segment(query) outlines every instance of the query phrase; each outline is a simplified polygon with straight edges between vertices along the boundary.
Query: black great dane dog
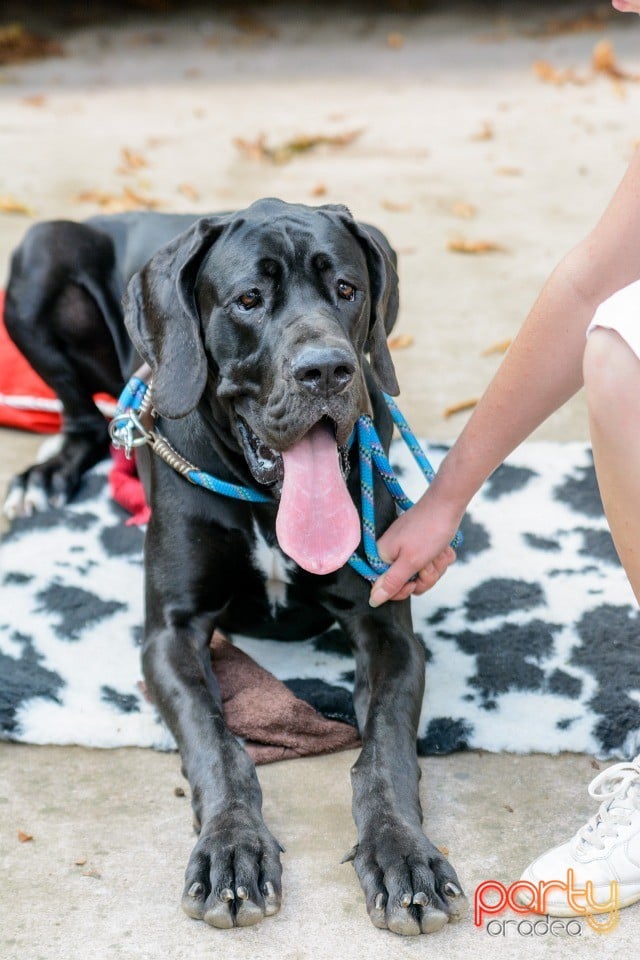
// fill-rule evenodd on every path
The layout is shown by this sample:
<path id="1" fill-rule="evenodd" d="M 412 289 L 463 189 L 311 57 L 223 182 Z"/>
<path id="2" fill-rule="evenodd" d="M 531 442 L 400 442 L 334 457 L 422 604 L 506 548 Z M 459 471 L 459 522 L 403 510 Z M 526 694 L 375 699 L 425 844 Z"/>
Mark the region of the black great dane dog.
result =
<path id="1" fill-rule="evenodd" d="M 262 818 L 262 795 L 253 762 L 226 726 L 208 647 L 214 628 L 268 637 L 307 638 L 338 622 L 354 650 L 356 669 L 354 700 L 363 748 L 351 772 L 357 841 L 351 855 L 373 924 L 406 935 L 434 932 L 467 909 L 454 869 L 423 832 L 415 738 L 424 687 L 424 649 L 413 633 L 409 601 L 370 609 L 368 585 L 345 563 L 359 541 L 357 450 L 347 447 L 352 428 L 361 412 L 372 412 L 382 441 L 388 446 L 393 428 L 380 391 L 399 392 L 386 339 L 397 315 L 398 296 L 394 254 L 380 231 L 356 222 L 344 206 L 309 207 L 265 199 L 240 212 L 200 218 L 136 214 L 36 225 L 13 257 L 5 317 L 11 336 L 64 403 L 65 427 L 61 453 L 13 480 L 7 510 L 15 515 L 71 496 L 83 471 L 106 453 L 106 428 L 90 397 L 99 390 L 118 391 L 140 357 L 151 366 L 157 426 L 183 458 L 220 478 L 272 493 L 265 504 L 230 500 L 191 485 L 161 459 L 144 450 L 138 460 L 152 510 L 145 546 L 146 616 L 143 664 L 147 686 L 177 741 L 192 794 L 198 838 L 187 867 L 182 905 L 189 915 L 220 928 L 253 924 L 278 911 L 281 899 L 281 848 Z M 376 491 L 379 533 L 395 518 L 394 504 L 382 484 Z M 256 556 L 266 548 L 283 583 L 275 599 Z M 125 300 L 125 329 L 119 300 L 130 277 Z"/>

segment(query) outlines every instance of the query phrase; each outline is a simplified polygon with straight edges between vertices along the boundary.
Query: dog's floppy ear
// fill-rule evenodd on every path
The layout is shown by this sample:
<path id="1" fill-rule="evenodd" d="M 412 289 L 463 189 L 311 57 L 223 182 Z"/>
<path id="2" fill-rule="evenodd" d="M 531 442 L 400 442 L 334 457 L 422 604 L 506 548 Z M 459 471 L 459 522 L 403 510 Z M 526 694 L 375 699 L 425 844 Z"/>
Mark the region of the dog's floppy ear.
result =
<path id="1" fill-rule="evenodd" d="M 206 386 L 207 366 L 194 290 L 197 273 L 204 257 L 229 220 L 225 217 L 201 218 L 184 232 L 159 250 L 131 280 L 124 298 L 125 323 L 133 344 L 143 360 L 151 366 L 153 379 L 153 405 L 160 415 L 172 419 L 183 417 L 195 408 Z"/>
<path id="2" fill-rule="evenodd" d="M 390 395 L 397 396 L 400 391 L 387 341 L 387 337 L 393 326 L 397 316 L 399 301 L 398 278 L 395 265 L 395 256 L 382 233 L 373 227 L 366 226 L 351 218 L 344 217 L 344 221 L 350 231 L 359 240 L 366 257 L 370 283 L 372 305 L 367 348 L 370 355 L 371 367 L 376 380 L 381 389 Z"/>

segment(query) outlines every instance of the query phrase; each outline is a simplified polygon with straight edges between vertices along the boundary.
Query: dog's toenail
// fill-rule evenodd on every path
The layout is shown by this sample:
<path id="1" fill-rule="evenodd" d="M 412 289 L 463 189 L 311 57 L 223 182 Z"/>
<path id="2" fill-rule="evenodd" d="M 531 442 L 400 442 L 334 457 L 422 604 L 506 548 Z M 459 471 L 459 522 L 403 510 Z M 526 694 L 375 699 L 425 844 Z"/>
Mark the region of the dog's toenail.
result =
<path id="1" fill-rule="evenodd" d="M 383 893 L 379 893 L 376 898 L 375 903 L 375 909 L 379 911 L 383 911 L 385 904 L 385 897 Z"/>
<path id="2" fill-rule="evenodd" d="M 220 894 L 220 899 L 225 902 L 234 900 L 235 898 L 233 891 L 229 888 L 224 888 Z"/>
<path id="3" fill-rule="evenodd" d="M 413 903 L 420 906 L 426 906 L 429 901 L 427 896 L 424 892 L 420 891 L 414 895 L 413 899 Z"/>
<path id="4" fill-rule="evenodd" d="M 441 929 L 448 921 L 447 915 L 441 911 L 431 906 L 425 906 L 423 912 L 421 926 L 423 933 L 432 933 Z"/>
<path id="5" fill-rule="evenodd" d="M 264 891 L 264 895 L 270 899 L 275 897 L 275 889 L 271 881 L 269 881 L 265 884 Z"/>
<path id="6" fill-rule="evenodd" d="M 444 890 L 448 897 L 455 897 L 460 896 L 461 890 L 456 885 L 451 882 L 447 882 L 445 885 Z"/>
<path id="7" fill-rule="evenodd" d="M 406 894 L 401 897 L 400 903 L 402 907 L 407 907 L 411 904 L 412 900 L 412 898 L 410 894 Z"/>
<path id="8" fill-rule="evenodd" d="M 194 898 L 200 898 L 204 893 L 204 885 L 200 882 L 194 882 L 191 886 L 188 891 L 188 896 Z"/>
<path id="9" fill-rule="evenodd" d="M 242 886 L 236 887 L 236 892 L 239 899 L 244 900 L 248 900 L 248 892 L 246 888 Z"/>

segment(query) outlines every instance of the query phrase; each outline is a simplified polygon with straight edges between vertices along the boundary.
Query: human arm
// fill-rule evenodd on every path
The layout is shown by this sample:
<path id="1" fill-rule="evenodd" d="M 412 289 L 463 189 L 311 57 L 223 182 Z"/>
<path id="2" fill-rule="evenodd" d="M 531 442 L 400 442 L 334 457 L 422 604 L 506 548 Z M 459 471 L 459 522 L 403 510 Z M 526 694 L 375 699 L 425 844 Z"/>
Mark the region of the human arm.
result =
<path id="1" fill-rule="evenodd" d="M 585 332 L 599 303 L 640 276 L 640 148 L 637 148 L 619 187 L 592 233 L 566 256 L 550 276 L 498 370 L 462 432 L 444 460 L 431 486 L 413 508 L 397 520 L 377 542 L 381 557 L 392 566 L 376 582 L 372 591 L 372 604 L 405 597 L 412 592 L 419 594 L 432 587 L 454 556 L 448 545 L 468 504 L 485 480 L 526 437 L 581 387 Z M 407 584 L 408 579 L 419 570 L 419 580 L 414 584 Z"/>

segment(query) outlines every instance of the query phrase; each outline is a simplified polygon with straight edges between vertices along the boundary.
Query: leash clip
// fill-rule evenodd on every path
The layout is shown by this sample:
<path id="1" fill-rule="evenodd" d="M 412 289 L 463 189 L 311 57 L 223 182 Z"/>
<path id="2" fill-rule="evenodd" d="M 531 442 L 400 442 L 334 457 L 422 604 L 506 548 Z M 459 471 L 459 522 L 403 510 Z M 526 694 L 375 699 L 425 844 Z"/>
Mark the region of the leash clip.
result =
<path id="1" fill-rule="evenodd" d="M 112 444 L 117 449 L 123 449 L 127 459 L 131 459 L 132 449 L 148 444 L 153 444 L 155 438 L 153 433 L 147 430 L 133 411 L 130 409 L 115 416 L 109 424 L 109 433 Z M 135 430 L 139 435 L 135 436 Z"/>

